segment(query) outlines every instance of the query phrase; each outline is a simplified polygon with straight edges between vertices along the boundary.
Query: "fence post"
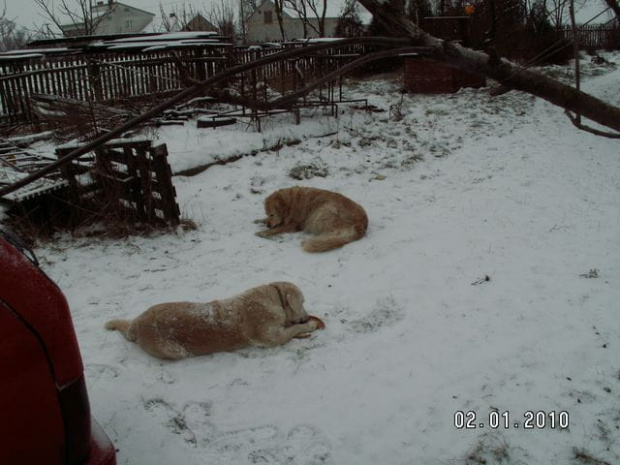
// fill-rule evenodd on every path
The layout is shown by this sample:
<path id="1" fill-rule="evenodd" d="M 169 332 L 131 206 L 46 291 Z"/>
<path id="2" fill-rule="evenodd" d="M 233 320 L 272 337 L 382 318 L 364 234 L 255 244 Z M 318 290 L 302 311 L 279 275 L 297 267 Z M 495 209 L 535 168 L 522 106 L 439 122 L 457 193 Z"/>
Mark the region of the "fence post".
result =
<path id="1" fill-rule="evenodd" d="M 103 101 L 103 94 L 101 78 L 100 72 L 100 68 L 99 64 L 90 59 L 87 59 L 87 67 L 90 86 L 93 91 L 94 95 L 94 100 L 98 102 Z"/>
<path id="2" fill-rule="evenodd" d="M 175 199 L 176 193 L 172 180 L 172 174 L 170 166 L 167 161 L 167 145 L 163 144 L 149 149 L 153 162 L 153 170 L 155 171 L 163 208 L 164 220 L 175 226 L 180 223 L 180 211 Z"/>

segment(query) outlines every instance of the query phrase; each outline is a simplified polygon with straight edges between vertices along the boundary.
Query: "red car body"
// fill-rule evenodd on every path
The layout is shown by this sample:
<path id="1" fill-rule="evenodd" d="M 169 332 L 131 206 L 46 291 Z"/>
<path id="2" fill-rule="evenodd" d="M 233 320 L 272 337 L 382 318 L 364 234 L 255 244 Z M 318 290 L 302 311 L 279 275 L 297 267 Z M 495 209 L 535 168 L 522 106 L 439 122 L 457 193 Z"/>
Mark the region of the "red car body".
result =
<path id="1" fill-rule="evenodd" d="M 17 237 L 0 230 L 0 464 L 7 465 L 116 465 L 115 449 L 107 436 L 91 416 L 81 357 L 67 301 L 58 287 L 40 270 L 34 257 Z"/>

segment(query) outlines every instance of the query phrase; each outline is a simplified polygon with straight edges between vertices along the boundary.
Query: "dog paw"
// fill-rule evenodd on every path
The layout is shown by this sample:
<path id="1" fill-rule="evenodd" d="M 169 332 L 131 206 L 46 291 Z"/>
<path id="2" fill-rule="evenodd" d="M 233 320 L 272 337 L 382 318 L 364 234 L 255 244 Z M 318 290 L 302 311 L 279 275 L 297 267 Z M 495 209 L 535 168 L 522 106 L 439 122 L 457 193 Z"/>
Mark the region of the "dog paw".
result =
<path id="1" fill-rule="evenodd" d="M 315 316 L 310 316 L 309 319 L 310 322 L 314 322 L 315 324 L 315 329 L 320 330 L 325 329 L 326 326 L 324 322 L 319 318 Z"/>
<path id="2" fill-rule="evenodd" d="M 270 237 L 270 230 L 262 230 L 264 231 L 259 231 L 254 234 L 259 237 L 266 238 Z"/>

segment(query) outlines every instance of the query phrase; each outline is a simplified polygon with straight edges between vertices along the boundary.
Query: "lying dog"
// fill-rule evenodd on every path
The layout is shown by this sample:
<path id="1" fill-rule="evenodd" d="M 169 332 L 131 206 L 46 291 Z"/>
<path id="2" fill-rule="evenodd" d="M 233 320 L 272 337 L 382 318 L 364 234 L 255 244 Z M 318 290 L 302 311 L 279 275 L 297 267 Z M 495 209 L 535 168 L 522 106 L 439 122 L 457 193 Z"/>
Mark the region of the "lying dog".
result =
<path id="1" fill-rule="evenodd" d="M 302 245 L 307 252 L 322 252 L 341 247 L 350 242 L 360 239 L 365 235 L 368 225 L 368 219 L 365 211 L 359 204 L 338 193 L 314 188 L 302 187 L 292 187 L 278 190 L 267 197 L 265 201 L 265 210 L 268 218 L 255 221 L 266 225 L 269 229 L 255 233 L 261 237 L 267 237 L 286 232 L 304 231 L 318 236 L 305 241 Z"/>
<path id="2" fill-rule="evenodd" d="M 258 286 L 232 298 L 205 303 L 173 302 L 154 305 L 133 320 L 112 320 L 106 323 L 106 329 L 120 331 L 127 340 L 138 343 L 142 349 L 154 356 L 164 359 L 177 359 L 223 351 L 230 351 L 253 345 L 272 347 L 283 344 L 294 338 L 309 337 L 309 332 L 326 327 L 319 318 L 308 315 L 303 306 L 304 297 L 299 288 L 292 283 L 284 282 L 275 282 L 270 284 Z"/>

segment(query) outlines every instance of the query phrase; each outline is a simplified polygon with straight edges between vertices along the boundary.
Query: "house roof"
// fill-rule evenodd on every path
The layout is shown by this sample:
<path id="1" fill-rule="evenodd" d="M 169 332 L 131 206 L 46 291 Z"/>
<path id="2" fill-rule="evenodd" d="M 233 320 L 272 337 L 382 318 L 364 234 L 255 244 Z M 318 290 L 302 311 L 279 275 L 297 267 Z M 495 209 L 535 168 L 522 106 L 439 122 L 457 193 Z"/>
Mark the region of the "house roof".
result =
<path id="1" fill-rule="evenodd" d="M 121 2 L 114 1 L 110 4 L 107 0 L 100 1 L 92 7 L 92 11 L 93 19 L 98 21 L 122 7 L 131 9 L 131 10 L 155 17 L 155 14 L 146 11 Z M 84 23 L 70 23 L 61 25 L 61 29 L 65 30 L 80 29 Z"/>
<path id="2" fill-rule="evenodd" d="M 232 44 L 229 37 L 219 36 L 216 32 L 202 31 L 192 32 L 158 33 L 146 34 L 142 33 L 75 37 L 59 39 L 48 39 L 31 42 L 27 44 L 28 48 L 0 53 L 0 61 L 13 61 L 40 58 L 50 55 L 60 55 L 92 52 L 119 51 L 147 51 L 177 48 L 200 47 L 231 47 Z"/>
<path id="3" fill-rule="evenodd" d="M 207 25 L 211 30 L 216 31 L 217 27 L 214 25 L 201 14 L 196 12 L 192 17 L 186 24 L 179 20 L 178 16 L 172 13 L 167 22 L 169 24 L 166 26 L 161 18 L 159 24 L 154 25 L 154 30 L 162 32 L 179 32 L 183 31 L 187 27 L 193 25 L 201 25 L 199 24 Z M 167 30 L 168 26 L 169 30 Z"/>
<path id="4" fill-rule="evenodd" d="M 155 14 L 135 7 L 121 2 L 114 1 L 111 6 L 113 8 L 109 8 L 108 2 L 104 0 L 105 1 L 99 1 L 97 5 L 93 7 L 93 11 L 103 15 L 117 8 L 122 7 L 129 8 L 135 11 L 137 11 L 148 15 L 155 16 Z"/>

